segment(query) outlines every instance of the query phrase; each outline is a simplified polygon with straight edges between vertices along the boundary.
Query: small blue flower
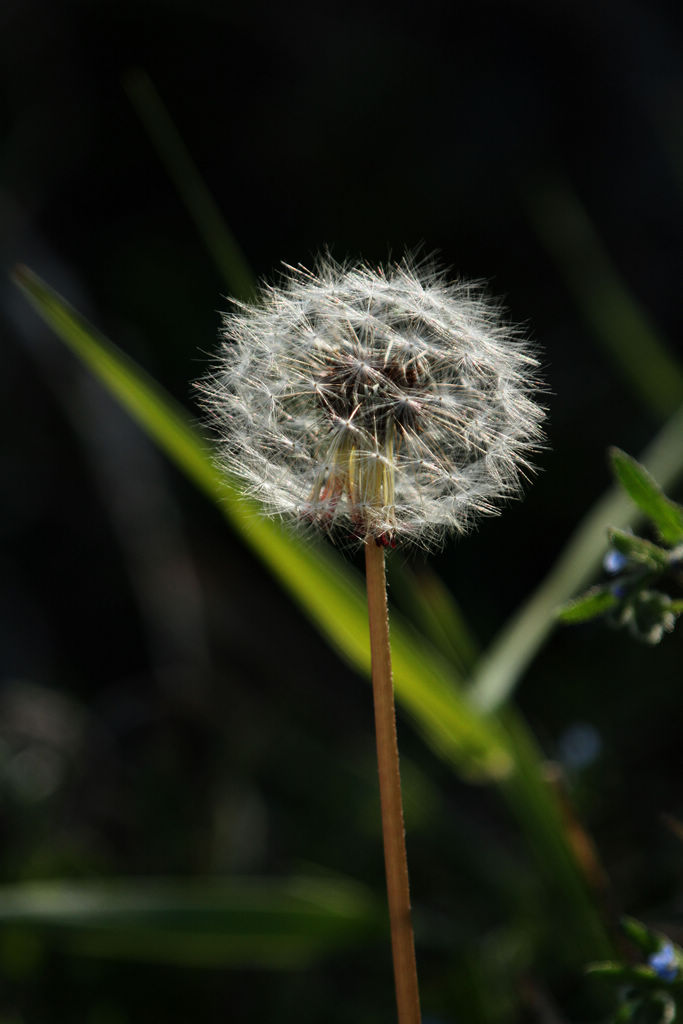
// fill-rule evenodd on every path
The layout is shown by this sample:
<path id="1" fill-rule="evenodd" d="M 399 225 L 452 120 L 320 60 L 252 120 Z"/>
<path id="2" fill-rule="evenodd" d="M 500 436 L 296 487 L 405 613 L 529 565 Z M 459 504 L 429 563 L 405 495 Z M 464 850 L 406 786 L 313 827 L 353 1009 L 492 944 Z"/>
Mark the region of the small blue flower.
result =
<path id="1" fill-rule="evenodd" d="M 649 965 L 662 980 L 667 981 L 674 981 L 678 973 L 678 967 L 675 953 L 673 945 L 667 940 L 656 953 L 651 954 L 648 960 Z"/>
<path id="2" fill-rule="evenodd" d="M 628 565 L 628 560 L 626 556 L 615 548 L 610 547 L 606 553 L 603 560 L 603 569 L 609 574 L 613 575 L 623 570 Z"/>

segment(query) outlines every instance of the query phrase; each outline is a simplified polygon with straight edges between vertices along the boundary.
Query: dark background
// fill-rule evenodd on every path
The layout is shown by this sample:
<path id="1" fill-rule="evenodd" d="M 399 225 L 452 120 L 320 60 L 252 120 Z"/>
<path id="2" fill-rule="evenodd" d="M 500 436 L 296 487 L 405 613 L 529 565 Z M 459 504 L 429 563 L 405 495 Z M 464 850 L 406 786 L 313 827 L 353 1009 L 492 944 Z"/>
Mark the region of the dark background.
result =
<path id="1" fill-rule="evenodd" d="M 179 0 L 78 2 L 5 0 L 0 11 L 0 243 L 4 270 L 22 260 L 52 284 L 199 417 L 190 383 L 204 373 L 226 288 L 123 89 L 122 76 L 133 67 L 148 71 L 255 274 L 273 276 L 281 261 L 311 264 L 320 248 L 377 261 L 416 247 L 437 252 L 456 274 L 484 279 L 541 346 L 549 395 L 549 448 L 526 500 L 431 560 L 484 645 L 550 568 L 576 523 L 609 483 L 605 449 L 613 443 L 637 455 L 661 425 L 605 351 L 534 225 L 535 202 L 558 182 L 576 194 L 628 290 L 675 350 L 680 349 L 683 221 L 683 21 L 678 5 L 652 2 L 440 4 L 240 4 Z M 169 465 L 30 311 L 5 272 L 2 299 L 2 590 L 0 706 L 0 879 L 5 883 L 57 877 L 272 875 L 327 869 L 367 883 L 381 893 L 383 884 L 369 691 L 332 653 L 210 506 Z M 597 625 L 554 634 L 526 675 L 516 697 L 548 757 L 567 756 L 567 731 L 583 722 L 598 731 L 597 755 L 576 781 L 576 800 L 598 843 L 620 907 L 673 927 L 681 916 L 683 849 L 661 822 L 661 812 L 683 815 L 680 766 L 681 640 L 676 633 L 653 650 Z M 390 1021 L 390 967 L 386 948 L 323 960 L 306 972 L 180 970 L 68 956 L 55 943 L 19 946 L 10 939 L 0 943 L 0 1019 L 7 1022 L 189 1020 Z M 494 1008 L 484 1006 L 486 944 L 506 918 L 498 890 L 507 874 L 533 875 L 524 846 L 494 794 L 459 782 L 401 718 L 400 737 L 407 788 L 412 882 L 417 904 L 444 921 L 450 947 L 423 952 L 425 1009 L 443 1021 L 549 1020 L 516 977 Z M 543 996 L 582 1020 L 599 1014 L 575 964 L 554 959 L 552 944 L 532 955 Z"/>

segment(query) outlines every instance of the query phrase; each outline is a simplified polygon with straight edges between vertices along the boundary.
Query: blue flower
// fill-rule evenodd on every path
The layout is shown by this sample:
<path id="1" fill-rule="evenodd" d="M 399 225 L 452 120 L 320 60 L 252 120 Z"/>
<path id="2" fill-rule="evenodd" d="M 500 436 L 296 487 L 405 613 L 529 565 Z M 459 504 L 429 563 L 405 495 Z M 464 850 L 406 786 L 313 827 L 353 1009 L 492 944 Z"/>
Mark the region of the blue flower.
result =
<path id="1" fill-rule="evenodd" d="M 678 973 L 678 966 L 673 944 L 667 941 L 661 947 L 656 953 L 651 954 L 648 960 L 649 965 L 662 980 L 667 981 L 674 981 Z"/>
<path id="2" fill-rule="evenodd" d="M 606 553 L 603 560 L 603 569 L 609 574 L 613 575 L 623 570 L 628 563 L 627 557 L 615 548 L 610 547 Z"/>

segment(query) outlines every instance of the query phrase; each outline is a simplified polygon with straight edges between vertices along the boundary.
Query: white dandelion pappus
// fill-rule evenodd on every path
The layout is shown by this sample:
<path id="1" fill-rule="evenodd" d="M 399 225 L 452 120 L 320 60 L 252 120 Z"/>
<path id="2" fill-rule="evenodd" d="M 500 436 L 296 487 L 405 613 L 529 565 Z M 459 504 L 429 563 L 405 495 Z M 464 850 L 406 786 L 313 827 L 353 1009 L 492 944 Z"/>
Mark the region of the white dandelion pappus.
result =
<path id="1" fill-rule="evenodd" d="M 479 286 L 464 282 L 449 283 L 441 273 L 406 260 L 386 268 L 339 264 L 326 257 L 314 272 L 293 268 L 280 287 L 267 286 L 258 305 L 235 304 L 237 310 L 224 316 L 224 339 L 213 376 L 201 385 L 205 403 L 220 431 L 219 458 L 226 469 L 239 477 L 268 513 L 316 525 L 337 539 L 373 539 L 384 547 L 405 541 L 429 548 L 441 544 L 448 530 L 465 531 L 479 514 L 493 514 L 500 499 L 516 494 L 541 435 L 542 408 L 536 400 L 538 364 L 529 347 L 500 317 L 499 309 L 481 294 Z"/>

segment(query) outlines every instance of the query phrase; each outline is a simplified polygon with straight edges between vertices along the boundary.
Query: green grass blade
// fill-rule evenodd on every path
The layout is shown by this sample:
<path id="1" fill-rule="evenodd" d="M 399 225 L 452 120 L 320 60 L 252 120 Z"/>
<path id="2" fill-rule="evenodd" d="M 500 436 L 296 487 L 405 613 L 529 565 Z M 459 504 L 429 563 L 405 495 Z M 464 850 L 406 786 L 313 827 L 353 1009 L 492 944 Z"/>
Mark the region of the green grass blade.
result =
<path id="1" fill-rule="evenodd" d="M 233 877 L 227 880 L 175 881 L 154 879 L 69 882 L 32 882 L 0 887 L 0 929 L 29 931 L 43 935 L 81 955 L 198 967 L 229 967 L 306 968 L 325 956 L 383 939 L 386 931 L 386 914 L 367 888 L 347 880 L 297 878 L 283 880 Z"/>
<path id="2" fill-rule="evenodd" d="M 652 520 L 663 540 L 668 544 L 675 545 L 683 541 L 683 507 L 669 500 L 659 485 L 636 460 L 617 448 L 611 448 L 610 455 L 613 469 L 618 480 L 645 516 Z"/>
<path id="3" fill-rule="evenodd" d="M 303 541 L 259 514 L 255 505 L 241 497 L 235 485 L 214 467 L 208 449 L 180 406 L 173 402 L 150 377 L 92 327 L 56 293 L 25 267 L 15 271 L 15 280 L 46 322 L 114 395 L 179 468 L 219 506 L 235 530 L 265 564 L 333 646 L 359 671 L 369 676 L 370 660 L 365 592 L 361 580 L 330 547 Z M 511 763 L 495 724 L 475 712 L 459 692 L 457 674 L 435 650 L 405 624 L 397 614 L 392 614 L 393 667 L 397 695 L 431 745 L 455 761 L 465 775 L 499 776 L 510 770 Z"/>
<path id="4" fill-rule="evenodd" d="M 466 677 L 475 665 L 479 653 L 477 644 L 460 608 L 450 592 L 435 572 L 427 565 L 415 569 L 392 560 L 388 564 L 388 573 L 390 592 L 398 597 L 399 606 L 409 614 L 410 621 L 414 622 L 419 631 L 456 669 L 459 675 Z"/>
<path id="5" fill-rule="evenodd" d="M 556 610 L 578 591 L 590 583 L 599 567 L 607 545 L 607 530 L 610 526 L 620 528 L 634 527 L 644 517 L 621 489 L 614 487 L 601 498 L 578 526 L 549 575 L 502 630 L 478 664 L 473 677 L 470 696 L 475 706 L 490 712 L 499 707 L 508 699 L 516 684 L 557 621 Z M 640 459 L 648 473 L 668 489 L 683 475 L 683 406 L 662 428 Z"/>
<path id="6" fill-rule="evenodd" d="M 498 717 L 506 731 L 510 750 L 517 769 L 501 782 L 502 795 L 526 834 L 531 853 L 535 857 L 548 908 L 547 917 L 550 937 L 560 947 L 564 947 L 569 961 L 579 965 L 597 957 L 607 957 L 614 952 L 608 932 L 601 919 L 600 902 L 590 890 L 588 881 L 579 866 L 565 817 L 556 793 L 548 781 L 545 762 L 523 719 L 510 707 L 502 709 Z M 562 920 L 562 928 L 556 928 L 557 920 Z"/>
<path id="7" fill-rule="evenodd" d="M 633 391 L 651 411 L 663 418 L 672 414 L 683 401 L 683 370 L 643 310 L 631 295 L 619 276 L 585 211 L 569 187 L 555 180 L 527 194 L 527 206 L 541 240 L 556 262 L 585 316 Z"/>
<path id="8" fill-rule="evenodd" d="M 238 243 L 226 223 L 212 195 L 203 180 L 154 85 L 147 74 L 139 70 L 133 70 L 124 75 L 124 86 L 167 171 L 177 188 L 200 235 L 233 296 L 243 300 L 254 299 L 256 292 L 256 282 Z"/>

